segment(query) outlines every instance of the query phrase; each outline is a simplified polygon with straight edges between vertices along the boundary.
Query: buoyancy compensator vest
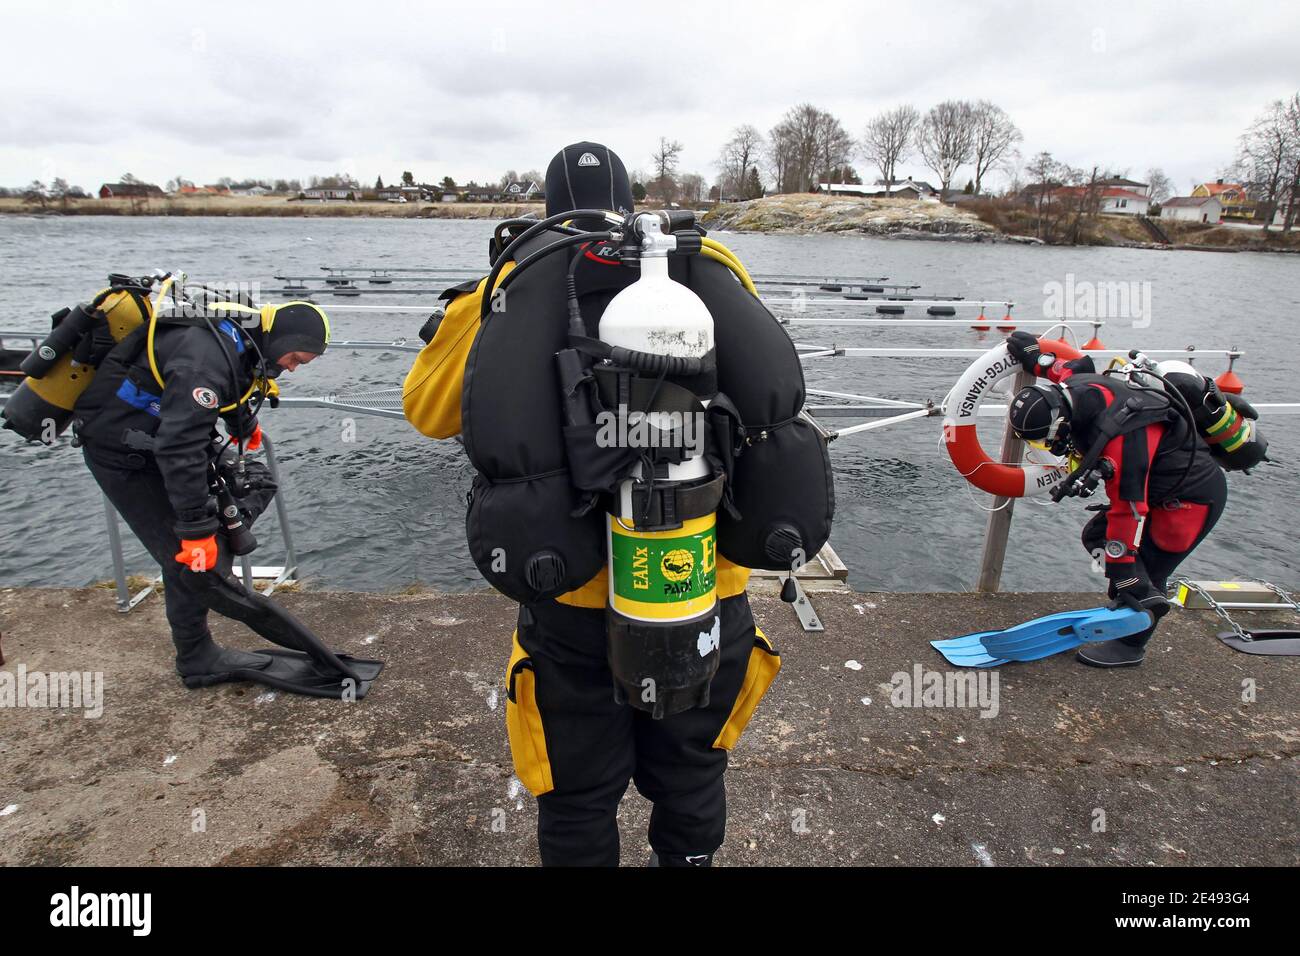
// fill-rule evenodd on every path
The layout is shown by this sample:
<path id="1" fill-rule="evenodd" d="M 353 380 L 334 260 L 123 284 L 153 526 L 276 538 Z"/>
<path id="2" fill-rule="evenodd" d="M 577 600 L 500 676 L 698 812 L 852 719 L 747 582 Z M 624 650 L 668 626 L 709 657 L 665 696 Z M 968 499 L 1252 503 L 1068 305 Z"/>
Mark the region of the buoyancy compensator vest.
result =
<path id="1" fill-rule="evenodd" d="M 580 588 L 611 562 L 611 664 L 630 702 L 660 716 L 701 703 L 716 660 L 715 602 L 710 569 L 718 553 L 741 566 L 789 571 L 817 552 L 829 536 L 834 504 L 831 471 L 823 437 L 800 413 L 805 387 L 796 349 L 775 318 L 718 257 L 705 257 L 701 234 L 676 213 L 633 217 L 604 236 L 540 223 L 514 243 L 507 258 L 519 264 L 501 283 L 494 268 L 463 378 L 461 431 L 475 474 L 467 520 L 468 547 L 488 583 L 525 605 Z M 638 280 L 638 266 L 680 285 L 708 312 L 702 321 L 683 323 L 686 298 L 664 308 L 664 327 L 640 329 L 632 339 L 601 328 L 606 306 Z M 641 696 L 640 664 L 655 669 L 643 639 L 637 652 L 620 659 L 628 629 L 641 625 L 640 617 L 681 624 L 679 639 L 663 639 L 654 701 Z M 663 259 L 642 251 L 654 244 L 673 251 Z"/>
<path id="2" fill-rule="evenodd" d="M 5 426 L 28 440 L 52 444 L 70 423 L 77 400 L 90 384 L 99 365 L 113 348 L 152 319 L 151 287 L 158 277 L 138 278 L 115 274 L 109 276 L 109 287 L 99 292 L 90 302 L 62 309 L 52 316 L 52 331 L 21 364 L 21 371 L 27 376 L 0 411 Z"/>
<path id="3" fill-rule="evenodd" d="M 1189 500 L 1201 500 L 1202 485 L 1217 468 L 1208 456 L 1180 396 L 1170 394 L 1158 381 L 1133 380 L 1130 375 L 1118 369 L 1104 373 L 1076 372 L 1065 381 L 1062 393 L 1071 401 L 1070 442 L 1081 456 L 1074 471 L 1051 492 L 1055 501 L 1072 494 L 1089 495 L 1111 466 L 1102 456 L 1112 439 L 1137 435 L 1153 424 L 1165 425 L 1159 447 L 1152 449 L 1125 446 L 1118 476 L 1121 499 L 1131 501 L 1145 500 L 1157 504 L 1180 497 Z"/>

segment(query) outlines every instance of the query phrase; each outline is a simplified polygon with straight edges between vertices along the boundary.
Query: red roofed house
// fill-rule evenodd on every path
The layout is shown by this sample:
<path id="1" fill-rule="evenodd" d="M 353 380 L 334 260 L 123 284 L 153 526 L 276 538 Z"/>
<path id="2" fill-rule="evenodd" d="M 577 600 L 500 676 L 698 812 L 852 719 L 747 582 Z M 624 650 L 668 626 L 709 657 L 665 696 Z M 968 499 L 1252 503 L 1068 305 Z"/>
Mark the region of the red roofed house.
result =
<path id="1" fill-rule="evenodd" d="M 140 198 L 163 197 L 166 195 L 161 188 L 153 184 L 141 183 L 104 183 L 99 190 L 99 197 L 103 199 L 124 198 Z"/>
<path id="2" fill-rule="evenodd" d="M 1252 220 L 1255 210 L 1255 204 L 1249 197 L 1244 186 L 1233 183 L 1226 183 L 1220 179 L 1213 183 L 1200 184 L 1194 188 L 1191 194 L 1192 198 L 1213 197 L 1223 205 L 1223 219 Z"/>

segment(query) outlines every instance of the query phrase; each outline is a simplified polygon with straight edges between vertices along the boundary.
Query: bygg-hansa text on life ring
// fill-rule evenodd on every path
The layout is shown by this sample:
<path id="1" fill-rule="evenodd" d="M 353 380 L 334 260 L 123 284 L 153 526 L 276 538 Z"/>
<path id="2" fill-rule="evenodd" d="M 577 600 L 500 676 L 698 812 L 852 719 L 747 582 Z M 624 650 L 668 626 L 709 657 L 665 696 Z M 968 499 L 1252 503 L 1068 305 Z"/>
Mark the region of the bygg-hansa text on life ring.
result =
<path id="1" fill-rule="evenodd" d="M 944 440 L 949 456 L 961 475 L 975 486 L 991 494 L 1004 497 L 1024 497 L 1044 494 L 1066 477 L 1069 468 L 1061 464 L 1026 463 L 1022 465 L 1003 464 L 991 458 L 980 445 L 976 427 L 980 404 L 997 383 L 1023 370 L 1020 363 L 1010 356 L 1007 345 L 1003 342 L 985 353 L 967 369 L 950 392 L 944 411 Z M 1061 340 L 1039 338 L 1042 354 L 1054 354 L 1059 362 L 1081 358 L 1083 353 Z"/>

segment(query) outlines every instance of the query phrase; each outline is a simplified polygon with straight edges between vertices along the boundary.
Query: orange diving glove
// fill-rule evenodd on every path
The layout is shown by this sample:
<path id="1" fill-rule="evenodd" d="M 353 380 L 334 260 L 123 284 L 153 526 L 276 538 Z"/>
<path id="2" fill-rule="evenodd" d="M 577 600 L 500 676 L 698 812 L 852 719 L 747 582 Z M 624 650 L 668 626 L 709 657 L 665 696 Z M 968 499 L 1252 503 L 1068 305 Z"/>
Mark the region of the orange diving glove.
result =
<path id="1" fill-rule="evenodd" d="M 201 539 L 183 539 L 180 544 L 180 551 L 173 557 L 177 562 L 188 567 L 193 572 L 204 572 L 216 569 L 218 561 L 218 548 L 215 535 L 210 535 Z"/>

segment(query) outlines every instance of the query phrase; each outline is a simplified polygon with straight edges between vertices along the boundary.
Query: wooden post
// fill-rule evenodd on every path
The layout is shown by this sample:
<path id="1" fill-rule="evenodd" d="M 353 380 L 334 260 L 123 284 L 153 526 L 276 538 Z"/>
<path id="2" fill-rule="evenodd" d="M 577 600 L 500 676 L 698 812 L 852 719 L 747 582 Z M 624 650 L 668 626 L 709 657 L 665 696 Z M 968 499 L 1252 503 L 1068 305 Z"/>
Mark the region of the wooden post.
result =
<path id="1" fill-rule="evenodd" d="M 1015 499 L 996 496 L 993 501 L 996 509 L 987 516 L 986 536 L 977 588 L 980 593 L 994 593 L 1000 590 L 1000 583 L 1008 541 Z M 1024 452 L 1024 442 L 1013 432 L 1008 423 L 1004 423 L 1004 431 L 999 460 L 1006 463 L 1018 463 Z M 1022 388 L 1033 383 L 1035 377 L 1022 370 L 1013 378 L 1009 396 L 1013 397 Z"/>

